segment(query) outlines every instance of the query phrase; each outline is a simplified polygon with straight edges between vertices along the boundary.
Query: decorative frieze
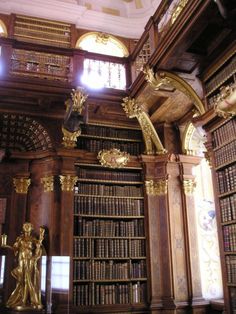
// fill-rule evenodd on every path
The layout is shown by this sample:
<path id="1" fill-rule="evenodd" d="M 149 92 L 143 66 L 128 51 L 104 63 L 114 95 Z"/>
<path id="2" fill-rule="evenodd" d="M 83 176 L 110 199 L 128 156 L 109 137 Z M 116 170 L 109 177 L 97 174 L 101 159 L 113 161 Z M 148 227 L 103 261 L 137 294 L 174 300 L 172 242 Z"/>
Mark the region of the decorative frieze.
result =
<path id="1" fill-rule="evenodd" d="M 41 179 L 41 183 L 43 184 L 44 192 L 52 192 L 54 189 L 54 177 L 52 176 L 46 176 L 42 178 Z"/>
<path id="2" fill-rule="evenodd" d="M 185 195 L 192 195 L 194 192 L 196 185 L 196 183 L 194 179 L 184 179 L 183 182 L 183 187 Z"/>
<path id="3" fill-rule="evenodd" d="M 13 183 L 15 188 L 15 192 L 21 194 L 27 194 L 29 185 L 30 185 L 31 181 L 31 179 L 27 178 L 13 178 Z"/>
<path id="4" fill-rule="evenodd" d="M 160 179 L 155 181 L 153 180 L 146 180 L 145 183 L 146 189 L 146 193 L 149 195 L 160 195 L 167 194 L 168 183 L 168 179 Z"/>
<path id="5" fill-rule="evenodd" d="M 64 191 L 70 192 L 74 191 L 74 187 L 78 179 L 78 177 L 77 176 L 69 175 L 60 175 L 61 190 Z"/>

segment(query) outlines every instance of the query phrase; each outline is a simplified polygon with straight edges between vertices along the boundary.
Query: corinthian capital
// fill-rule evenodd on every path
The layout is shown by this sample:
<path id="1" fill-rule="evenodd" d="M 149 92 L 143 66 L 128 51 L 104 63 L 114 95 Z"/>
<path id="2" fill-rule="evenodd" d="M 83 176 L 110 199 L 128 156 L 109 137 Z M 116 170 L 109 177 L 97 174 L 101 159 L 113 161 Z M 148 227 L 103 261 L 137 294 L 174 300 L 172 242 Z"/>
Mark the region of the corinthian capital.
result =
<path id="1" fill-rule="evenodd" d="M 23 194 L 27 194 L 29 185 L 30 185 L 31 181 L 31 179 L 27 178 L 13 178 L 13 182 L 15 189 L 16 193 Z"/>
<path id="2" fill-rule="evenodd" d="M 74 191 L 74 187 L 78 179 L 78 177 L 77 176 L 69 175 L 60 175 L 61 190 L 64 191 L 70 192 Z"/>
<path id="3" fill-rule="evenodd" d="M 196 183 L 194 179 L 184 179 L 183 182 L 183 187 L 185 195 L 192 195 L 194 192 L 196 185 Z"/>
<path id="4" fill-rule="evenodd" d="M 146 191 L 148 195 L 160 195 L 167 194 L 168 180 L 169 179 L 160 179 L 155 181 L 153 180 L 149 180 L 145 181 Z"/>

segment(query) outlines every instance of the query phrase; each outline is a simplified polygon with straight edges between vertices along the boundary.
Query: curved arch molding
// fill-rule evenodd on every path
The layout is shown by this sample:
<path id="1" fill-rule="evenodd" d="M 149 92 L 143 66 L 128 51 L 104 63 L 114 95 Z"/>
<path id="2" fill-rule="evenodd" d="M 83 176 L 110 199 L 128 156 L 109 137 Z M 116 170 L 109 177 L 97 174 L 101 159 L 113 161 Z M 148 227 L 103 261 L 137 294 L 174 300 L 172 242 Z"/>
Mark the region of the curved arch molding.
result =
<path id="1" fill-rule="evenodd" d="M 170 86 L 184 93 L 193 103 L 199 114 L 203 114 L 205 113 L 205 109 L 203 104 L 201 100 L 192 87 L 183 79 L 179 76 L 173 73 L 166 71 L 157 71 L 154 75 L 153 69 L 152 69 L 147 66 L 143 69 L 145 76 L 146 81 L 156 90 L 160 89 L 163 86 Z"/>
<path id="2" fill-rule="evenodd" d="M 29 117 L 21 115 L 11 114 L 0 114 L 0 147 L 9 149 L 17 151 L 30 151 L 47 150 L 52 148 L 52 143 L 49 135 L 45 128 L 41 124 L 35 120 Z"/>

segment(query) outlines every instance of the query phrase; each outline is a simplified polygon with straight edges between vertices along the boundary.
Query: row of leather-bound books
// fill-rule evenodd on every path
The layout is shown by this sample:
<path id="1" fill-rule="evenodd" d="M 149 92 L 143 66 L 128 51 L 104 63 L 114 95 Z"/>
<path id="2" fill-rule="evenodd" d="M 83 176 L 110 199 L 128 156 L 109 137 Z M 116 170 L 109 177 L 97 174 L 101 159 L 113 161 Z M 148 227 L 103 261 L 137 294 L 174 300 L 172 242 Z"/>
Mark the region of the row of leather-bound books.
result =
<path id="1" fill-rule="evenodd" d="M 90 283 L 92 284 L 82 284 L 74 285 L 73 289 L 74 303 L 77 306 L 99 305 L 116 304 L 130 304 L 143 303 L 146 297 L 146 283 L 135 283 L 103 284 Z"/>
<path id="2" fill-rule="evenodd" d="M 233 165 L 228 167 L 222 170 L 218 170 L 216 173 L 216 178 L 217 180 L 219 193 L 221 194 L 236 190 L 236 164 Z"/>
<path id="3" fill-rule="evenodd" d="M 124 139 L 128 139 L 141 140 L 142 138 L 142 134 L 141 130 L 132 130 L 128 129 L 116 128 L 105 126 L 100 126 L 88 124 L 87 125 L 83 124 L 82 126 L 81 124 L 82 134 L 97 136 L 115 138 Z"/>
<path id="4" fill-rule="evenodd" d="M 222 147 L 215 151 L 215 166 L 216 168 L 221 166 L 225 164 L 233 162 L 235 158 L 236 142 L 236 138 L 234 141 L 230 142 Z"/>
<path id="5" fill-rule="evenodd" d="M 93 281 L 100 280 L 110 280 L 125 279 L 129 279 L 146 278 L 146 260 L 134 261 L 119 261 L 107 260 L 109 261 L 104 260 L 100 261 L 96 260 L 74 260 L 74 271 L 73 278 L 75 281 L 84 280 L 89 280 Z"/>
<path id="6" fill-rule="evenodd" d="M 212 92 L 219 87 L 231 76 L 233 76 L 234 73 L 236 73 L 236 56 L 234 56 L 228 63 L 228 64 L 223 67 L 218 73 L 207 82 L 205 83 L 206 93 L 208 94 Z"/>
<path id="7" fill-rule="evenodd" d="M 74 236 L 88 236 L 121 237 L 144 237 L 144 223 L 143 219 L 134 219 L 125 221 L 121 220 L 95 219 L 90 219 L 74 216 Z"/>
<path id="8" fill-rule="evenodd" d="M 236 250 L 236 224 L 233 224 L 229 225 L 223 226 L 223 234 L 224 246 L 224 250 L 227 252 L 235 252 Z"/>
<path id="9" fill-rule="evenodd" d="M 35 18 L 24 16 L 17 15 L 15 20 L 14 31 L 14 37 L 21 40 L 43 44 L 49 44 L 53 46 L 64 47 L 71 47 L 71 28 L 70 24 L 63 23 L 54 21 L 50 21 L 43 19 Z"/>
<path id="10" fill-rule="evenodd" d="M 107 196 L 121 196 L 134 197 L 138 197 L 143 196 L 143 190 L 141 186 L 127 185 L 120 185 L 92 184 L 88 183 L 88 184 L 83 183 L 79 183 L 77 184 L 78 190 L 78 194 L 92 195 Z"/>
<path id="11" fill-rule="evenodd" d="M 92 238 L 83 238 L 79 237 L 74 239 L 74 257 L 103 258 L 129 258 L 142 257 L 146 256 L 145 247 L 145 239 L 139 239 L 131 238 L 127 239 L 123 238 Z"/>
<path id="12" fill-rule="evenodd" d="M 227 279 L 228 283 L 231 283 L 236 284 L 236 256 L 226 256 L 226 261 L 227 275 Z"/>
<path id="13" fill-rule="evenodd" d="M 98 153 L 99 151 L 104 149 L 108 150 L 114 148 L 119 149 L 122 151 L 136 156 L 140 154 L 142 150 L 142 146 L 141 143 L 131 142 L 121 141 L 96 139 L 91 139 L 87 138 L 79 137 L 77 143 L 77 148 L 89 151 L 90 152 Z"/>
<path id="14" fill-rule="evenodd" d="M 115 216 L 118 220 L 119 216 L 125 217 L 123 216 L 140 216 L 144 215 L 144 199 L 123 198 L 115 197 L 117 198 L 107 197 L 85 196 L 77 196 L 76 194 L 74 204 L 74 214 L 83 215 L 101 215 Z"/>
<path id="15" fill-rule="evenodd" d="M 123 181 L 138 182 L 142 182 L 142 177 L 141 172 L 130 172 L 118 171 L 100 170 L 84 168 L 79 168 L 78 171 L 78 175 L 80 179 L 93 179 L 104 180 L 119 181 Z"/>
<path id="16" fill-rule="evenodd" d="M 229 222 L 233 220 L 236 220 L 236 193 L 235 193 L 232 195 L 228 196 L 221 199 L 220 200 L 221 218 L 223 223 L 225 222 Z"/>
<path id="17" fill-rule="evenodd" d="M 212 131 L 212 135 L 213 147 L 216 148 L 224 144 L 235 138 L 236 130 L 236 119 L 232 119 L 228 121 L 225 123 L 213 132 Z"/>

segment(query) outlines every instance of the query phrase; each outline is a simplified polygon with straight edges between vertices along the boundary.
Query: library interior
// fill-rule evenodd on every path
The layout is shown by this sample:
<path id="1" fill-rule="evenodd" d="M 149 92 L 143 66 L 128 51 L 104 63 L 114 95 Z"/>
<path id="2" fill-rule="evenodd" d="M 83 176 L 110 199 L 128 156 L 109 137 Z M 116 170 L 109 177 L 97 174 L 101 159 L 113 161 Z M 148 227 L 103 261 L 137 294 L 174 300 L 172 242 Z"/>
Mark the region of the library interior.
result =
<path id="1" fill-rule="evenodd" d="M 236 314 L 236 49 L 236 4 L 234 0 L 23 0 L 0 0 L 0 313 L 91 314 L 189 314 Z"/>

